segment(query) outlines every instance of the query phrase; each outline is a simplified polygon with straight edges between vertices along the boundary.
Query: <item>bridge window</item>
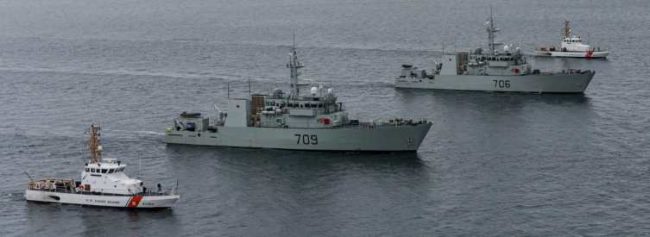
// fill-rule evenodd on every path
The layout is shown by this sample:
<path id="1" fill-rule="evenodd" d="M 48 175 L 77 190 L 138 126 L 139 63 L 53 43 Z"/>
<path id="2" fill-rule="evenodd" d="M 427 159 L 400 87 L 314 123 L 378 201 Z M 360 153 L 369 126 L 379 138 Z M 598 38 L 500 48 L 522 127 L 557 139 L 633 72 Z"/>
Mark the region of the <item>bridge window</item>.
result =
<path id="1" fill-rule="evenodd" d="M 107 173 L 107 169 L 101 169 L 101 173 L 105 173 L 103 174 Z"/>
<path id="2" fill-rule="evenodd" d="M 95 169 L 93 168 L 91 168 L 91 172 L 94 173 L 95 171 Z"/>
<path id="3" fill-rule="evenodd" d="M 90 172 L 90 168 L 85 168 L 86 173 L 87 172 Z"/>

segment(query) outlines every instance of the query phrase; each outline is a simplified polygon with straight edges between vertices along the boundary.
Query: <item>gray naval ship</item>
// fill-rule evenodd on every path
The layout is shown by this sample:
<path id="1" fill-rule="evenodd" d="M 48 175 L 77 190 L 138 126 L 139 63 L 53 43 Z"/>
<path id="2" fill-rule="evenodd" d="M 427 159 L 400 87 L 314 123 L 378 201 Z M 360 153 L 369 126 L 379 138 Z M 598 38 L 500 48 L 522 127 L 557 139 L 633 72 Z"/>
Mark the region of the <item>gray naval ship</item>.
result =
<path id="1" fill-rule="evenodd" d="M 558 72 L 541 72 L 537 69 L 532 69 L 518 47 L 512 51 L 512 46 L 504 45 L 501 53 L 496 49 L 502 43 L 495 43 L 495 33 L 499 31 L 495 26 L 492 13 L 487 23 L 486 21 L 489 44 L 487 52 L 480 48 L 467 52 L 443 53 L 442 62 L 434 63 L 433 70 L 429 72 L 407 64 L 402 65 L 402 72 L 395 82 L 396 88 L 416 88 L 450 90 L 485 91 L 543 93 L 583 93 L 596 73 L 590 70 L 569 69 Z"/>
<path id="2" fill-rule="evenodd" d="M 219 111 L 218 118 L 205 117 L 198 113 L 183 112 L 166 131 L 165 142 L 169 144 L 180 144 L 256 148 L 267 148 L 301 150 L 349 151 L 416 151 L 433 124 L 427 120 L 395 119 L 362 122 L 348 118 L 348 114 L 333 92 L 332 88 L 312 87 L 309 94 L 301 95 L 298 83 L 299 69 L 304 66 L 299 62 L 294 46 L 287 66 L 290 70 L 290 79 L 291 90 L 288 95 L 276 88 L 270 95 L 253 94 L 249 99 L 228 99 L 227 113 Z"/>

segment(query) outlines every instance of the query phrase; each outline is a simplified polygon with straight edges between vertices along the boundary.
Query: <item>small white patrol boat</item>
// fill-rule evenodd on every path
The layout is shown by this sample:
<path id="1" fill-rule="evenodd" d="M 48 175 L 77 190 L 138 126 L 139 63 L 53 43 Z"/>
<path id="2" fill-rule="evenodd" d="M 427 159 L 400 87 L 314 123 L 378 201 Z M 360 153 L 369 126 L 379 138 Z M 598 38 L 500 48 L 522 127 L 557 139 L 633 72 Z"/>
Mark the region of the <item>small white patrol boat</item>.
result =
<path id="1" fill-rule="evenodd" d="M 569 24 L 569 21 L 565 21 L 564 25 L 563 34 L 563 39 L 561 43 L 560 47 L 551 46 L 549 47 L 539 47 L 535 49 L 535 55 L 538 56 L 561 57 L 586 58 L 590 59 L 593 58 L 606 58 L 609 53 L 607 50 L 597 47 L 593 47 L 587 44 L 584 44 L 580 36 L 572 35 L 572 31 Z"/>
<path id="2" fill-rule="evenodd" d="M 118 160 L 109 158 L 102 159 L 102 148 L 100 142 L 100 126 L 90 125 L 90 138 L 88 144 L 91 156 L 90 162 L 85 164 L 84 169 L 81 173 L 81 180 L 77 181 L 70 179 L 59 179 L 49 178 L 30 181 L 25 192 L 26 201 L 72 204 L 91 206 L 131 208 L 170 208 L 181 196 L 175 193 L 175 188 L 168 191 L 163 191 L 159 183 L 156 190 L 151 190 L 145 187 L 142 181 L 138 179 L 129 178 L 124 172 L 126 165 Z"/>

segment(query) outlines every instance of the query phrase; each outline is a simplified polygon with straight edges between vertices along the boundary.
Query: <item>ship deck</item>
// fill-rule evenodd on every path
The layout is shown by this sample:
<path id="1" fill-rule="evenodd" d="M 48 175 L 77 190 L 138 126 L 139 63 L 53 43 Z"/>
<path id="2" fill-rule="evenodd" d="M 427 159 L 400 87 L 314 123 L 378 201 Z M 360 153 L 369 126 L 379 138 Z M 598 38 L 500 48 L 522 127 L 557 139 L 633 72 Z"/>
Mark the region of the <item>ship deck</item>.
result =
<path id="1" fill-rule="evenodd" d="M 107 193 L 97 192 L 83 191 L 79 191 L 71 190 L 66 188 L 44 189 L 28 188 L 28 190 L 47 192 L 58 193 L 76 194 L 85 195 L 108 196 L 133 196 L 137 195 L 144 196 L 166 196 L 171 194 L 169 192 L 165 192 L 149 191 L 132 194 L 119 194 Z"/>

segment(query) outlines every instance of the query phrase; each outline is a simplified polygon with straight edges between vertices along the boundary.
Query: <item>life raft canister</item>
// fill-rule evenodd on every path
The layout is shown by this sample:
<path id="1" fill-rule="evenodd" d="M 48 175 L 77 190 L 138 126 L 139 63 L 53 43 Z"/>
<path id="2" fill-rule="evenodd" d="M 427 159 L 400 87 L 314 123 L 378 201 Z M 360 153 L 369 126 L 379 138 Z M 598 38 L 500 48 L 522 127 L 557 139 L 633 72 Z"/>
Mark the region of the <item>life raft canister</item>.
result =
<path id="1" fill-rule="evenodd" d="M 322 123 L 324 125 L 330 125 L 331 123 L 331 119 L 327 117 L 322 117 L 324 118 L 320 118 L 320 123 Z"/>
<path id="2" fill-rule="evenodd" d="M 513 73 L 517 74 L 521 73 L 520 72 L 519 68 L 513 68 L 512 71 Z"/>

